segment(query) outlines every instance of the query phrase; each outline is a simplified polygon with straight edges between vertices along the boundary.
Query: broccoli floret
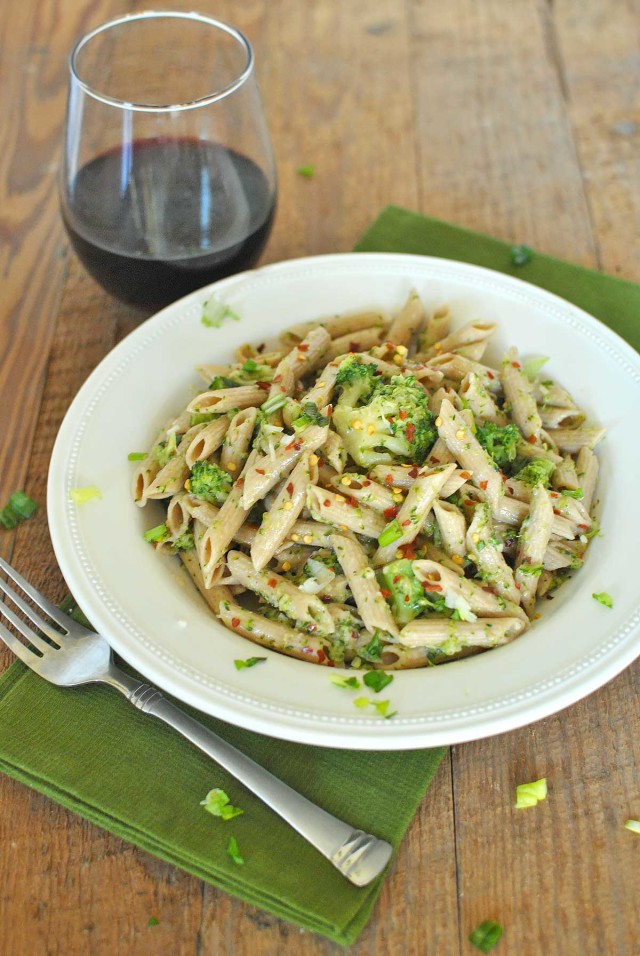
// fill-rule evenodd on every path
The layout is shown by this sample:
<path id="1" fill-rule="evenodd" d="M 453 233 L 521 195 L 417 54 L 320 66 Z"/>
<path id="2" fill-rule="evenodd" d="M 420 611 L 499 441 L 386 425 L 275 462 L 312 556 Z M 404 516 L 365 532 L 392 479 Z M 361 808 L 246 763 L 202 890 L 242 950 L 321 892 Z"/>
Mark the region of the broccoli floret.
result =
<path id="1" fill-rule="evenodd" d="M 169 460 L 176 454 L 179 436 L 173 431 L 166 440 L 154 447 L 152 453 L 161 468 L 165 467 Z"/>
<path id="2" fill-rule="evenodd" d="M 198 461 L 194 463 L 188 483 L 190 492 L 197 497 L 215 504 L 220 505 L 225 501 L 232 487 L 232 480 L 229 474 L 217 465 L 207 461 Z"/>
<path id="3" fill-rule="evenodd" d="M 381 463 L 391 463 L 397 459 L 419 464 L 423 464 L 437 436 L 433 415 L 429 409 L 427 394 L 414 377 L 398 375 L 388 381 L 374 380 L 371 390 L 366 395 L 366 403 L 357 407 L 347 404 L 343 395 L 334 410 L 333 417 L 334 426 L 340 434 L 351 457 L 362 467 L 368 468 Z"/>
<path id="4" fill-rule="evenodd" d="M 171 553 L 175 553 L 192 550 L 195 546 L 194 536 L 192 532 L 187 531 L 182 534 L 169 545 L 169 549 Z"/>
<path id="5" fill-rule="evenodd" d="M 302 414 L 292 422 L 292 426 L 296 431 L 301 430 L 312 424 L 319 426 L 324 426 L 329 424 L 329 419 L 321 413 L 314 402 L 306 402 L 302 408 Z"/>
<path id="6" fill-rule="evenodd" d="M 218 390 L 239 387 L 239 383 L 230 378 L 219 375 L 213 378 L 208 387 L 209 390 Z"/>
<path id="7" fill-rule="evenodd" d="M 510 424 L 504 427 L 500 427 L 489 421 L 477 428 L 476 437 L 482 446 L 499 468 L 503 468 L 509 463 L 515 460 L 517 452 L 517 445 L 521 438 L 521 434 L 516 424 Z"/>
<path id="8" fill-rule="evenodd" d="M 538 458 L 532 460 L 513 477 L 516 479 L 522 481 L 531 486 L 541 483 L 544 487 L 548 487 L 551 475 L 555 469 L 555 463 L 543 458 Z"/>
<path id="9" fill-rule="evenodd" d="M 338 405 L 343 405 L 350 408 L 354 408 L 361 402 L 367 400 L 377 383 L 374 366 L 360 361 L 354 357 L 348 357 L 341 364 L 336 377 L 335 384 L 338 395 Z"/>
<path id="10" fill-rule="evenodd" d="M 380 572 L 383 594 L 390 604 L 394 616 L 399 625 L 408 623 L 420 614 L 428 605 L 424 590 L 412 570 L 412 562 L 406 559 L 401 559 L 384 566 Z"/>

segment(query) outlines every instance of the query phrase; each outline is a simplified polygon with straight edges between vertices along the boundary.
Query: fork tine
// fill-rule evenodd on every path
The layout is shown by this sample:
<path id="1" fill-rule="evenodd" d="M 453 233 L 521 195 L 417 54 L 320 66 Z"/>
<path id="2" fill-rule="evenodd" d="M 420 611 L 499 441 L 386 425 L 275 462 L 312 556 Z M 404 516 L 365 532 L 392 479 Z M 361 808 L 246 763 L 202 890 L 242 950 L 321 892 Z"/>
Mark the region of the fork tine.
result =
<path id="1" fill-rule="evenodd" d="M 36 633 L 4 603 L 0 603 L 0 614 L 12 623 L 15 628 L 37 648 L 43 655 L 53 650 L 52 646 L 45 641 Z"/>
<path id="2" fill-rule="evenodd" d="M 20 660 L 29 667 L 35 670 L 38 670 L 39 657 L 27 647 L 11 632 L 0 622 L 0 638 Z"/>
<path id="3" fill-rule="evenodd" d="M 59 631 L 54 628 L 37 613 L 34 608 L 25 601 L 9 587 L 6 581 L 0 578 L 0 590 L 44 633 L 53 640 L 59 642 L 63 636 Z"/>
<path id="4" fill-rule="evenodd" d="M 54 621 L 64 628 L 68 630 L 69 617 L 54 604 L 47 599 L 6 562 L 1 556 L 0 559 L 0 569 L 12 580 Z"/>

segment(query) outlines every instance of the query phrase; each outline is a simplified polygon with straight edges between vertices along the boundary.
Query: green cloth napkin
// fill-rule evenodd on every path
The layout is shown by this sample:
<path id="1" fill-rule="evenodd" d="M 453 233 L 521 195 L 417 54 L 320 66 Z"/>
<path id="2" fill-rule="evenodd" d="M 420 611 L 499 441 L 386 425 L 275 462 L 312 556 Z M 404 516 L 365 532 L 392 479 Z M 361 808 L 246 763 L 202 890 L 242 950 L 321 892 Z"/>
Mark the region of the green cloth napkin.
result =
<path id="1" fill-rule="evenodd" d="M 0 677 L 0 770 L 43 793 L 87 819 L 154 854 L 271 913 L 345 945 L 354 941 L 368 920 L 383 879 L 362 890 L 351 886 L 314 850 L 241 785 L 161 723 L 134 710 L 115 692 L 101 686 L 64 690 L 53 687 L 16 663 Z M 308 797 L 350 823 L 390 841 L 397 848 L 444 754 L 444 750 L 368 753 L 307 747 L 275 740 L 197 714 L 203 722 Z M 538 254 L 519 270 L 511 266 L 507 244 L 393 207 L 385 209 L 358 245 L 358 251 L 389 251 L 428 254 L 467 261 L 514 274 L 566 297 L 596 315 L 638 347 L 640 343 L 640 324 L 632 325 L 640 309 L 640 287 Z M 221 787 L 246 813 L 226 823 L 206 813 L 199 803 L 213 787 Z M 246 863 L 237 866 L 226 854 L 229 838 L 234 835 Z"/>

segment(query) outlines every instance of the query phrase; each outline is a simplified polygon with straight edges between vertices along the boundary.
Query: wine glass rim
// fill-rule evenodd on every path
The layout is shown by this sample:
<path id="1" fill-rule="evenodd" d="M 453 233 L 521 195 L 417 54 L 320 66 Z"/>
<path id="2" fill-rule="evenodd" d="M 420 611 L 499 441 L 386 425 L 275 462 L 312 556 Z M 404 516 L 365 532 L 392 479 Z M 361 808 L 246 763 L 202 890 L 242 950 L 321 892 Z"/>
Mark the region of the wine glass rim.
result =
<path id="1" fill-rule="evenodd" d="M 72 77 L 87 94 L 104 103 L 121 109 L 141 112 L 162 113 L 186 110 L 210 104 L 225 98 L 241 87 L 252 73 L 254 61 L 254 55 L 251 43 L 239 29 L 225 22 L 200 13 L 165 10 L 149 10 L 138 13 L 126 14 L 107 21 L 80 37 L 73 47 L 69 56 L 69 67 Z M 198 21 L 214 27 L 234 38 L 245 49 L 246 61 L 242 71 L 224 86 L 205 95 L 186 102 L 169 104 L 154 104 L 136 103 L 113 97 L 96 89 L 80 76 L 77 66 L 77 57 L 87 43 L 100 34 L 120 24 L 135 21 L 168 18 Z"/>

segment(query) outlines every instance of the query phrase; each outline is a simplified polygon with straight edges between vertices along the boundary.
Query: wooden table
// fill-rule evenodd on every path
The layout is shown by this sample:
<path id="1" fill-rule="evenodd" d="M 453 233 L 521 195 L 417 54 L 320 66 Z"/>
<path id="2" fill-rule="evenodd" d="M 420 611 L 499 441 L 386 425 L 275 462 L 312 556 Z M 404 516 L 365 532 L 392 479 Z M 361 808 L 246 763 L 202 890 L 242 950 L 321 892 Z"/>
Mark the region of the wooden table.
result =
<path id="1" fill-rule="evenodd" d="M 638 56 L 640 10 L 633 0 L 220 0 L 199 6 L 239 25 L 253 41 L 278 161 L 281 192 L 276 224 L 264 262 L 349 249 L 382 206 L 393 202 L 630 279 L 640 280 L 640 60 Z M 640 722 L 637 697 L 640 667 L 636 664 L 599 692 L 557 716 L 507 735 L 452 748 L 421 806 L 384 888 L 371 923 L 352 952 L 361 956 L 446 956 L 473 952 L 466 936 L 481 920 L 495 917 L 505 926 L 500 956 L 636 956 L 640 951 L 640 839 L 622 828 L 626 817 L 640 817 Z M 0 503 L 19 487 L 44 504 L 47 468 L 55 432 L 74 394 L 90 370 L 142 316 L 103 294 L 70 253 L 58 212 L 55 184 L 65 97 L 67 52 L 76 35 L 117 13 L 148 6 L 128 0 L 21 0 L 0 5 L 2 101 L 0 203 Z M 229 954 L 236 956 L 327 956 L 341 949 L 253 909 L 80 820 L 37 794 L 3 777 L 0 781 L 0 952 L 9 956 L 157 956 Z M 0 550 L 36 583 L 57 600 L 65 590 L 51 550 L 44 507 L 27 528 L 0 534 Z M 550 798 L 536 810 L 513 812 L 514 784 L 543 776 L 549 778 Z M 318 168 L 312 181 L 295 175 L 304 162 Z M 193 0 L 172 0 L 172 7 L 191 9 Z"/>

